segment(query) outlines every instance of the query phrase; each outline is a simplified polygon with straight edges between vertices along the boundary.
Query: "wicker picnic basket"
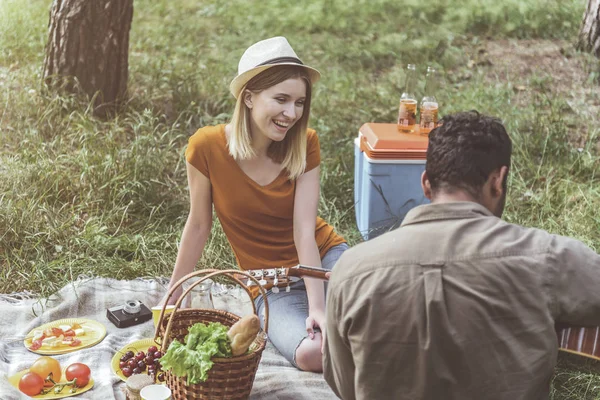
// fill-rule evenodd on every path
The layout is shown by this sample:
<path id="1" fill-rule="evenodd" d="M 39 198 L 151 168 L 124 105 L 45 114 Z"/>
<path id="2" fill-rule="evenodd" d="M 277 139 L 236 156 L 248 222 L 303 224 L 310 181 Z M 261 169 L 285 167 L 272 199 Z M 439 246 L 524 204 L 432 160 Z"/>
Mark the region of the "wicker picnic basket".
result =
<path id="1" fill-rule="evenodd" d="M 172 390 L 172 399 L 232 400 L 245 399 L 249 398 L 256 372 L 267 340 L 268 322 L 268 306 L 265 290 L 254 277 L 242 271 L 236 270 L 224 270 L 206 269 L 189 274 L 178 281 L 169 292 L 160 315 L 155 334 L 155 341 L 160 344 L 163 355 L 167 350 L 169 345 L 175 338 L 182 343 L 190 327 L 197 322 L 218 322 L 226 326 L 232 326 L 240 317 L 227 311 L 212 309 L 180 309 L 183 298 L 197 285 L 209 278 L 220 275 L 224 275 L 238 284 L 252 297 L 248 287 L 241 282 L 236 276 L 242 275 L 252 280 L 257 284 L 264 299 L 265 313 L 264 330 L 260 330 L 249 351 L 245 354 L 237 357 L 221 358 L 216 357 L 212 358 L 213 366 L 208 372 L 207 381 L 194 384 L 187 384 L 186 378 L 177 377 L 169 371 L 165 371 L 166 385 Z M 200 275 L 200 280 L 193 283 L 179 298 L 172 313 L 165 317 L 166 304 L 176 290 L 187 280 Z M 252 302 L 253 312 L 257 313 L 254 302 Z"/>

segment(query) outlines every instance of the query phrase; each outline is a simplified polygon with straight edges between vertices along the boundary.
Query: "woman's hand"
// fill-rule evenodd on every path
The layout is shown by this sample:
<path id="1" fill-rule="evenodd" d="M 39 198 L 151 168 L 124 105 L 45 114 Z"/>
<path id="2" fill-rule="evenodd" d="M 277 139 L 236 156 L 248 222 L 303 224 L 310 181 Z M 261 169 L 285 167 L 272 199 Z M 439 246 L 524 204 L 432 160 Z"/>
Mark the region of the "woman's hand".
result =
<path id="1" fill-rule="evenodd" d="M 314 341 L 315 335 L 314 328 L 319 328 L 321 332 L 321 353 L 323 353 L 324 346 L 326 334 L 326 319 L 324 310 L 315 310 L 309 311 L 309 315 L 306 321 L 306 328 L 310 339 Z"/>
<path id="2" fill-rule="evenodd" d="M 179 287 L 168 300 L 168 303 L 167 300 L 168 292 L 170 289 L 170 287 L 167 291 L 167 292 L 159 302 L 156 306 L 161 306 L 165 304 L 167 301 L 167 305 L 175 305 L 177 301 L 182 294 L 183 292 L 181 287 Z"/>

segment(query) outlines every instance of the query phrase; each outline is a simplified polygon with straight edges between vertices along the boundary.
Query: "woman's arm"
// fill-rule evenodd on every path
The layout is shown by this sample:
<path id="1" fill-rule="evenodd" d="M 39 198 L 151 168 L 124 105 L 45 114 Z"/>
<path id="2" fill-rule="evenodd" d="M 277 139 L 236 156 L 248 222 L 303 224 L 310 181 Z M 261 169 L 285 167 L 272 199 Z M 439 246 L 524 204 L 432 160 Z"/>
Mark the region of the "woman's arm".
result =
<path id="1" fill-rule="evenodd" d="M 318 247 L 315 238 L 316 221 L 320 191 L 320 169 L 318 166 L 299 177 L 296 184 L 296 188 L 294 208 L 294 240 L 300 264 L 321 267 L 321 261 Z M 319 326 L 325 336 L 325 309 L 324 286 L 323 281 L 312 278 L 304 278 L 306 287 L 309 306 L 309 317 L 307 321 L 307 329 L 311 338 L 315 337 L 312 327 Z"/>
<path id="2" fill-rule="evenodd" d="M 212 224 L 212 200 L 210 180 L 190 164 L 186 162 L 186 165 L 190 195 L 190 211 L 183 231 L 174 269 L 169 284 L 169 289 L 182 277 L 192 272 L 201 255 L 208 237 L 210 233 Z M 181 294 L 179 289 L 169 301 L 169 304 L 174 304 Z"/>

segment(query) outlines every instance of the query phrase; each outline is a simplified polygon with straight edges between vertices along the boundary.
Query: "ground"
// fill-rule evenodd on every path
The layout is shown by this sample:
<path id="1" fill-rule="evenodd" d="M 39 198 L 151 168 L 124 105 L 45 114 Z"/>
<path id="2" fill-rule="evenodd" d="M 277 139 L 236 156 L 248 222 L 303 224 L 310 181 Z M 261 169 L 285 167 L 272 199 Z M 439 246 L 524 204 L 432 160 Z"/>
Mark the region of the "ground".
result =
<path id="1" fill-rule="evenodd" d="M 498 40 L 482 43 L 471 56 L 472 60 L 469 66 L 483 71 L 490 82 L 497 84 L 511 84 L 516 93 L 515 100 L 518 104 L 528 103 L 535 91 L 540 91 L 539 85 L 532 85 L 533 81 L 545 81 L 543 88 L 553 94 L 563 96 L 570 108 L 567 112 L 573 117 L 571 137 L 574 146 L 582 147 L 589 138 L 591 127 L 597 127 L 600 120 L 600 91 L 597 84 L 593 84 L 592 79 L 598 79 L 598 61 L 588 55 L 577 52 L 573 43 L 561 40 Z M 600 141 L 596 140 L 596 148 L 600 153 Z"/>

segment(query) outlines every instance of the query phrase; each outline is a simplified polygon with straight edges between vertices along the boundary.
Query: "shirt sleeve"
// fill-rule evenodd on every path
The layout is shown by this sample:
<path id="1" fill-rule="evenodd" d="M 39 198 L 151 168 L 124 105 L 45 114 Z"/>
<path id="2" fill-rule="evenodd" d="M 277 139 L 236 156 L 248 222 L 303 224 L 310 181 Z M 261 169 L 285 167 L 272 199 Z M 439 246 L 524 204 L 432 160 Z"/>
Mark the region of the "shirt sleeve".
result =
<path id="1" fill-rule="evenodd" d="M 208 156 L 210 154 L 209 145 L 209 135 L 206 128 L 202 128 L 189 138 L 188 145 L 185 152 L 185 156 L 187 161 L 205 176 L 210 179 L 209 163 Z"/>
<path id="2" fill-rule="evenodd" d="M 559 236 L 553 236 L 550 245 L 552 261 L 555 274 L 554 289 L 554 298 L 556 317 L 557 322 L 571 325 L 588 326 L 595 326 L 600 325 L 600 255 L 595 252 L 580 241 L 571 238 Z"/>
<path id="3" fill-rule="evenodd" d="M 320 162 L 320 146 L 318 137 L 315 131 L 311 129 L 308 129 L 307 136 L 307 149 L 306 164 L 305 173 L 319 166 Z"/>
<path id="4" fill-rule="evenodd" d="M 327 302 L 327 332 L 323 355 L 323 375 L 325 380 L 335 394 L 340 398 L 350 400 L 354 400 L 355 396 L 354 385 L 355 367 L 351 349 L 345 344 L 342 336 L 338 330 L 339 321 L 331 320 L 332 316 L 340 315 L 333 311 L 334 305 L 330 306 L 330 298 Z"/>
<path id="5" fill-rule="evenodd" d="M 345 400 L 354 400 L 356 396 L 354 384 L 356 371 L 354 356 L 352 350 L 344 332 L 344 317 L 343 284 L 336 280 L 330 280 L 327 293 L 326 308 L 327 332 L 324 346 L 323 357 L 323 374 L 324 378 L 330 387 L 337 396 Z M 336 265 L 336 269 L 344 268 L 344 253 Z"/>

